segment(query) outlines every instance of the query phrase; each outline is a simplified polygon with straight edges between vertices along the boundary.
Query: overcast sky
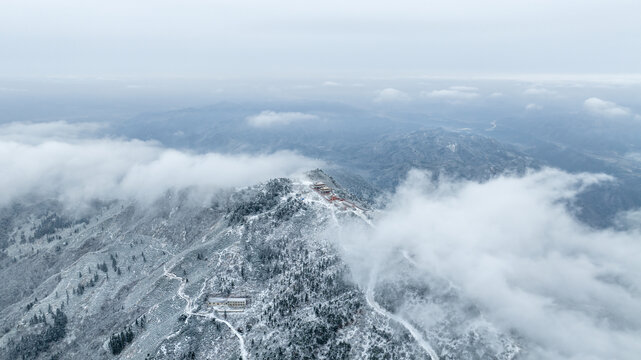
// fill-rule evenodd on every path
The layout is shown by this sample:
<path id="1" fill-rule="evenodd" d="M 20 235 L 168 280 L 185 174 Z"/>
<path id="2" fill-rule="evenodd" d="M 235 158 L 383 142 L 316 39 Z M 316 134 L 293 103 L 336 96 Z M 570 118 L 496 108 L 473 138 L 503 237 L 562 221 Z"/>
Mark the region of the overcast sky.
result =
<path id="1" fill-rule="evenodd" d="M 63 0 L 2 0 L 0 4 L 0 76 L 205 76 L 231 78 L 255 77 L 366 76 L 402 76 L 446 74 L 532 73 L 641 73 L 641 2 L 637 0 L 566 0 L 515 1 L 511 0 L 474 0 L 318 1 L 270 0 L 266 1 L 144 0 Z"/>

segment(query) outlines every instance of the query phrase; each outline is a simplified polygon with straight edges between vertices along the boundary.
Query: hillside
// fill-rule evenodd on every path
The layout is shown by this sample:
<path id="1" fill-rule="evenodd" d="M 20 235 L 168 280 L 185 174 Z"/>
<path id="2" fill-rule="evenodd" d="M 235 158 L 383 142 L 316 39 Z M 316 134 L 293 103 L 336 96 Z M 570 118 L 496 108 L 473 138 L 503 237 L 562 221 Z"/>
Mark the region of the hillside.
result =
<path id="1" fill-rule="evenodd" d="M 54 203 L 36 203 L 39 213 L 26 205 L 17 205 L 2 216 L 10 230 L 6 232 L 0 275 L 7 280 L 0 293 L 4 331 L 0 342 L 3 359 L 64 359 L 68 358 L 131 359 L 271 359 L 326 358 L 389 359 L 438 357 L 444 359 L 513 358 L 519 351 L 516 341 L 480 323 L 481 313 L 432 276 L 429 285 L 413 266 L 410 255 L 399 252 L 394 265 L 405 269 L 403 279 L 373 276 L 367 284 L 359 284 L 341 257 L 340 230 L 349 222 L 367 223 L 371 212 L 323 173 L 317 170 L 302 180 L 276 179 L 254 187 L 219 194 L 208 206 L 194 206 L 184 193 L 169 195 L 150 209 L 131 203 L 95 204 L 92 213 L 77 219 Z M 415 322 L 411 315 L 397 310 L 405 303 L 415 306 L 437 306 L 445 315 L 437 322 Z M 332 187 L 332 192 L 358 207 L 331 202 L 309 187 L 313 182 L 322 180 Z M 208 296 L 243 298 L 248 305 L 238 308 L 208 306 Z"/>

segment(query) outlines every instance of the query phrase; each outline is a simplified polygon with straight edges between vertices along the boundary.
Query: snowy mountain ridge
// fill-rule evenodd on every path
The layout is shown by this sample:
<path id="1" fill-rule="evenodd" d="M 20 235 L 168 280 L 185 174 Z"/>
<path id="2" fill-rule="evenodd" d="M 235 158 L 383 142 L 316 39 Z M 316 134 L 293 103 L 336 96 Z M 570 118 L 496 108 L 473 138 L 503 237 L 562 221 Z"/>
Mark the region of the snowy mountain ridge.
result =
<path id="1" fill-rule="evenodd" d="M 178 193 L 157 202 L 153 211 L 120 201 L 97 205 L 92 216 L 71 220 L 54 203 L 36 216 L 29 207 L 15 206 L 9 222 L 12 229 L 8 246 L 4 251 L 0 271 L 9 282 L 2 290 L 2 311 L 5 327 L 1 342 L 3 359 L 24 358 L 185 359 L 198 358 L 261 359 L 318 358 L 410 358 L 441 359 L 512 358 L 519 348 L 510 338 L 470 325 L 478 320 L 466 318 L 460 308 L 464 300 L 441 305 L 451 315 L 446 322 L 426 327 L 389 304 L 434 304 L 442 296 L 457 296 L 428 292 L 403 294 L 401 298 L 387 294 L 397 280 L 378 275 L 367 287 L 355 283 L 341 255 L 338 233 L 348 222 L 369 222 L 370 212 L 322 171 L 313 171 L 303 180 L 276 179 L 257 186 L 218 195 L 208 207 L 194 206 Z M 239 309 L 210 307 L 208 296 L 244 298 L 249 304 Z M 312 188 L 318 181 L 327 185 L 336 201 Z M 420 272 L 399 253 L 399 259 L 409 274 Z M 55 320 L 58 310 L 64 314 L 65 326 Z M 32 293 L 16 292 L 29 283 Z M 405 281 L 423 281 L 409 275 Z"/>

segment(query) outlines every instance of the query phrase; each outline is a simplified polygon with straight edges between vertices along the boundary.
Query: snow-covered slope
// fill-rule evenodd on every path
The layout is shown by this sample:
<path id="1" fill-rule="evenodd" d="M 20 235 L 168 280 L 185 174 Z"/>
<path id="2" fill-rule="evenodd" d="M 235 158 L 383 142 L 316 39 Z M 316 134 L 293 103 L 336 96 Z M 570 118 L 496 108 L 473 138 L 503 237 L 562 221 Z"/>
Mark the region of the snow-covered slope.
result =
<path id="1" fill-rule="evenodd" d="M 359 286 L 341 256 L 339 236 L 345 224 L 356 222 L 369 223 L 369 211 L 322 171 L 314 171 L 306 179 L 276 179 L 260 185 L 218 195 L 208 206 L 194 205 L 184 193 L 169 195 L 149 209 L 130 203 L 119 202 L 95 204 L 93 213 L 74 217 L 54 203 L 28 202 L 3 210 L 2 218 L 7 236 L 7 246 L 0 258 L 0 275 L 5 285 L 0 290 L 0 317 L 4 326 L 0 343 L 2 359 L 300 359 L 309 358 L 338 359 L 510 359 L 520 350 L 515 341 L 483 323 L 482 314 L 457 296 L 455 289 L 439 290 L 442 280 L 417 275 L 420 270 L 412 264 L 411 255 L 400 251 L 395 258 L 405 270 L 402 278 L 383 271 L 372 275 L 370 286 Z M 210 296 L 239 298 L 248 303 L 245 307 L 213 306 L 207 303 Z M 437 307 L 441 314 L 433 321 L 410 314 L 413 308 Z M 337 201 L 311 188 L 319 180 L 329 186 Z M 419 291 L 423 286 L 435 291 Z"/>

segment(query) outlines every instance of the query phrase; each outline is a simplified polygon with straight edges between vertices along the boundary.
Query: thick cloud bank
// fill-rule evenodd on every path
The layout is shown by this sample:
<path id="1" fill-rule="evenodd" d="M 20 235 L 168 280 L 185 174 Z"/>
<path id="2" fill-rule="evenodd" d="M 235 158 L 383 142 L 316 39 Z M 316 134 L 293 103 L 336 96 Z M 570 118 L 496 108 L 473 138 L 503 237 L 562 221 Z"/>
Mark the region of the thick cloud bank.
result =
<path id="1" fill-rule="evenodd" d="M 486 317 L 506 332 L 515 331 L 523 340 L 525 359 L 638 359 L 641 351 L 641 235 L 638 231 L 593 230 L 576 221 L 567 210 L 565 204 L 586 186 L 609 179 L 606 175 L 583 174 L 573 175 L 558 170 L 547 169 L 520 177 L 501 177 L 486 183 L 448 183 L 432 184 L 424 173 L 411 171 L 405 183 L 398 188 L 389 205 L 375 220 L 372 227 L 351 232 L 341 240 L 356 275 L 365 278 L 375 264 L 379 264 L 400 248 L 412 254 L 419 265 L 429 272 L 447 279 L 468 298 L 480 306 Z"/>
<path id="2" fill-rule="evenodd" d="M 278 152 L 270 154 L 254 155 L 239 154 L 231 155 L 214 153 L 196 154 L 165 148 L 156 143 L 133 140 L 88 138 L 87 131 L 94 130 L 93 126 L 85 124 L 50 123 L 46 124 L 11 124 L 0 127 L 0 167 L 2 171 L 0 178 L 0 207 L 22 196 L 33 194 L 57 198 L 66 202 L 84 202 L 96 199 L 104 200 L 132 198 L 141 201 L 153 201 L 167 191 L 190 188 L 210 194 L 219 189 L 249 185 L 275 177 L 293 175 L 319 165 L 317 162 L 291 152 Z"/>

